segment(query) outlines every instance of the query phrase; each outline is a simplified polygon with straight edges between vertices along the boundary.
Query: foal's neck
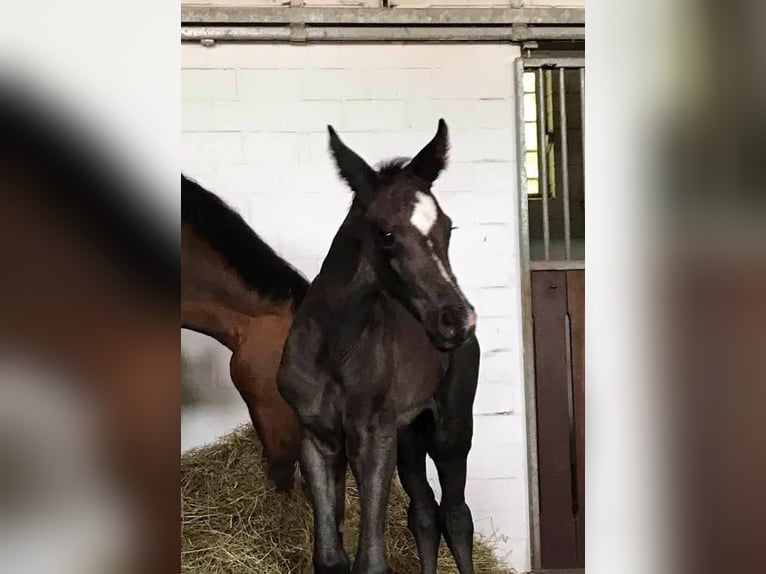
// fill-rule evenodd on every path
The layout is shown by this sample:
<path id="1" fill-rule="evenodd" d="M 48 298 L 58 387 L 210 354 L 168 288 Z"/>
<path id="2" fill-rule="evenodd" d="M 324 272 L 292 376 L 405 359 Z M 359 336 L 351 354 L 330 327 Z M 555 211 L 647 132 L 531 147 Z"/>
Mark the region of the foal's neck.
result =
<path id="1" fill-rule="evenodd" d="M 325 293 L 324 300 L 332 313 L 344 322 L 361 323 L 367 319 L 374 304 L 382 292 L 372 264 L 367 260 L 362 247 L 362 239 L 359 224 L 354 220 L 352 212 L 347 218 L 335 238 L 322 268 L 319 279 Z"/>

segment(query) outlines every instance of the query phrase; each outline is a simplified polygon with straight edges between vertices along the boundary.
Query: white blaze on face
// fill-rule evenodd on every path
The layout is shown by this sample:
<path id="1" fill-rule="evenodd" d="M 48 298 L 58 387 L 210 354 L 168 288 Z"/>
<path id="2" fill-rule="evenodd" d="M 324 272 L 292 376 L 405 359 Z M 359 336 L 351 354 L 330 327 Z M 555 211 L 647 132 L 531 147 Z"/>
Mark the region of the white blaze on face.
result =
<path id="1" fill-rule="evenodd" d="M 431 258 L 436 264 L 442 276 L 449 284 L 454 285 L 452 279 L 443 263 L 436 253 L 432 242 L 429 238 L 426 243 L 430 249 L 431 253 Z"/>
<path id="2" fill-rule="evenodd" d="M 432 259 L 436 264 L 442 276 L 448 283 L 453 284 L 452 279 L 443 263 L 436 253 L 433 243 L 428 236 L 438 217 L 438 210 L 435 200 L 428 194 L 417 191 L 415 197 L 416 199 L 410 219 L 411 224 L 424 236 L 427 238 L 427 244 L 430 250 L 430 254 Z"/>
<path id="3" fill-rule="evenodd" d="M 416 199 L 410 219 L 410 223 L 419 230 L 422 235 L 427 237 L 436 221 L 438 216 L 438 208 L 433 198 L 428 194 L 418 191 L 416 194 Z"/>

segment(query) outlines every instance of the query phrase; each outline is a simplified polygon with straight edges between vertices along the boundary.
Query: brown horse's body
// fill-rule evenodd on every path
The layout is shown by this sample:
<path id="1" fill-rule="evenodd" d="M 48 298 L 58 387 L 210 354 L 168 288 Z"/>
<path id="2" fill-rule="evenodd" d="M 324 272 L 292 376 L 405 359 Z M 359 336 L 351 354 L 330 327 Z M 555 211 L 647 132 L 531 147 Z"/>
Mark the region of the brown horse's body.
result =
<path id="1" fill-rule="evenodd" d="M 205 205 L 205 213 L 188 215 L 185 211 L 182 229 L 182 327 L 211 336 L 232 351 L 230 370 L 231 379 L 247 405 L 253 424 L 262 443 L 272 478 L 279 489 L 291 487 L 294 466 L 297 459 L 299 440 L 299 428 L 296 416 L 278 392 L 276 380 L 285 339 L 292 322 L 296 300 L 308 285 L 304 280 L 297 281 L 299 293 L 280 296 L 264 293 L 251 281 L 247 281 L 228 257 L 212 246 L 210 240 L 200 235 L 211 230 L 195 224 L 202 215 L 210 219 L 217 217 L 215 211 L 227 209 L 219 200 Z M 251 230 L 242 229 L 243 234 L 236 238 L 240 248 L 247 250 L 247 240 L 257 242 L 253 250 L 253 258 L 269 257 L 272 264 L 288 266 L 269 250 L 263 250 L 264 245 Z M 191 201 L 190 194 L 200 194 L 204 192 L 194 183 L 184 180 L 182 202 Z M 229 224 L 244 226 L 244 221 L 237 217 Z M 228 211 L 223 217 L 232 217 L 233 212 Z M 271 277 L 263 277 L 263 281 L 271 281 Z M 290 278 L 296 282 L 297 273 Z"/>

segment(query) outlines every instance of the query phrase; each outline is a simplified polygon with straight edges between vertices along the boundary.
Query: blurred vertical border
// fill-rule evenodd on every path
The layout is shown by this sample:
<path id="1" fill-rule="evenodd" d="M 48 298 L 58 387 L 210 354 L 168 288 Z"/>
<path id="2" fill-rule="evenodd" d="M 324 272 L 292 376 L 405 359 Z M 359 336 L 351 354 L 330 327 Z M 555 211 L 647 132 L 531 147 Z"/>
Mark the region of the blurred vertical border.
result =
<path id="1" fill-rule="evenodd" d="M 180 407 L 179 256 L 179 80 L 178 5 L 140 1 L 131 3 L 78 1 L 15 3 L 4 8 L 0 25 L 0 565 L 0 570 L 24 573 L 69 572 L 170 572 L 179 570 L 178 460 Z"/>

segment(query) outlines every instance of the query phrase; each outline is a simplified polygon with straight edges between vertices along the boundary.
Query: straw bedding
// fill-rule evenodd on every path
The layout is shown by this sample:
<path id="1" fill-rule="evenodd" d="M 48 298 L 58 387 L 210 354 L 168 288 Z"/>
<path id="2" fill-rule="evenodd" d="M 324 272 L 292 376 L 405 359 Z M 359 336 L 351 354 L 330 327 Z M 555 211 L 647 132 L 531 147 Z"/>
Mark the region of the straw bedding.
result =
<path id="1" fill-rule="evenodd" d="M 261 447 L 250 425 L 244 425 L 215 443 L 183 454 L 181 460 L 182 548 L 182 572 L 186 574 L 311 574 L 312 522 L 311 509 L 303 488 L 297 485 L 290 494 L 276 493 L 266 477 L 261 457 Z M 399 483 L 395 481 L 391 493 L 386 540 L 389 559 L 396 574 L 418 574 L 419 564 L 413 538 L 406 526 L 406 512 L 408 501 Z M 359 519 L 358 494 L 353 480 L 349 475 L 344 539 L 349 552 L 353 554 Z M 477 540 L 474 551 L 474 560 L 477 574 L 511 574 L 512 570 L 500 564 L 494 557 L 490 541 Z M 456 573 L 456 569 L 446 546 L 442 542 L 438 574 Z"/>

